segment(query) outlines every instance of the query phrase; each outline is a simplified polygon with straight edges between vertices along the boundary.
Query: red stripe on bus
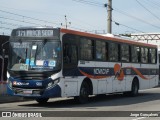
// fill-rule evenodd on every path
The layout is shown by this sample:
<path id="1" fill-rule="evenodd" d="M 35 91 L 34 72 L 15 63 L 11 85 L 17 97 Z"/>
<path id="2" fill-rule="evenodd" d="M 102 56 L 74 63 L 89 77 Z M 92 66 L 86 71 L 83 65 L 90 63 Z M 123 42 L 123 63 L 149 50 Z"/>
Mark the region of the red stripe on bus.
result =
<path id="1" fill-rule="evenodd" d="M 157 46 L 155 45 L 143 43 L 129 40 L 127 40 L 119 38 L 105 36 L 93 34 L 84 32 L 77 31 L 73 30 L 65 29 L 61 29 L 62 34 L 63 33 L 66 33 L 78 35 L 83 36 L 94 38 L 102 39 L 110 41 L 120 42 L 125 43 L 131 44 L 139 46 L 145 46 L 155 48 L 157 48 Z"/>
<path id="2" fill-rule="evenodd" d="M 82 72 L 80 73 L 89 78 L 95 79 L 99 79 L 111 77 L 112 76 L 98 76 L 90 75 L 80 70 L 78 71 Z"/>

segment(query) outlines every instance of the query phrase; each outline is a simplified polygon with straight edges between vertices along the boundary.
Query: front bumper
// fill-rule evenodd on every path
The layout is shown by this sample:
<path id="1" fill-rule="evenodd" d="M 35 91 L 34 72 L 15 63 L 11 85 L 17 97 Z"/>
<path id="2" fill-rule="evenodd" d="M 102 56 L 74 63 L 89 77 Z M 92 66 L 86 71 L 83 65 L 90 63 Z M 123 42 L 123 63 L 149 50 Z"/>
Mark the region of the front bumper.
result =
<path id="1" fill-rule="evenodd" d="M 61 89 L 59 85 L 58 84 L 54 84 L 49 87 L 48 88 L 48 84 L 53 82 L 54 81 L 50 78 L 43 80 L 23 80 L 15 79 L 10 77 L 9 80 L 8 84 L 7 85 L 7 93 L 10 95 L 20 96 L 24 97 L 35 98 L 48 98 L 57 97 L 61 97 Z"/>

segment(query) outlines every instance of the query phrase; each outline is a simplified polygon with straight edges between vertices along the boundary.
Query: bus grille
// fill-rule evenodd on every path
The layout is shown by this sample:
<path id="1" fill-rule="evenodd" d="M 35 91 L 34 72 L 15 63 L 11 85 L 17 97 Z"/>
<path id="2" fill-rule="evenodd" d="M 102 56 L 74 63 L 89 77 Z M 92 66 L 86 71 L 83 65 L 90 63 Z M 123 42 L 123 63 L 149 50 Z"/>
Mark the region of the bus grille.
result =
<path id="1" fill-rule="evenodd" d="M 25 80 L 44 80 L 48 78 L 44 76 L 32 76 L 34 77 L 30 76 L 17 76 L 19 77 L 15 77 L 14 79 Z"/>

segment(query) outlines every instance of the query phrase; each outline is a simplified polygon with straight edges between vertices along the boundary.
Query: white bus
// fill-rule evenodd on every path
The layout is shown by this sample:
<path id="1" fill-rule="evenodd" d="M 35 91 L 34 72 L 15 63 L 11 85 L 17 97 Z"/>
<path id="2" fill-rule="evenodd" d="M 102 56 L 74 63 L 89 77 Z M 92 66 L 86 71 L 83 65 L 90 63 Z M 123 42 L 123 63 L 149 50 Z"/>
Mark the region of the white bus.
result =
<path id="1" fill-rule="evenodd" d="M 154 45 L 136 42 L 130 40 L 126 40 L 121 38 L 109 37 L 77 31 L 67 29 L 43 27 L 29 27 L 27 28 L 22 28 L 14 29 L 12 32 L 9 43 L 10 47 L 9 58 L 8 71 L 7 75 L 8 79 L 8 85 L 7 90 L 10 95 L 20 96 L 27 97 L 35 99 L 38 103 L 43 103 L 47 102 L 49 98 L 58 97 L 73 97 L 81 103 L 87 103 L 89 95 L 94 95 L 121 92 L 135 97 L 140 89 L 146 89 L 154 87 L 158 85 L 158 73 L 157 46 Z"/>

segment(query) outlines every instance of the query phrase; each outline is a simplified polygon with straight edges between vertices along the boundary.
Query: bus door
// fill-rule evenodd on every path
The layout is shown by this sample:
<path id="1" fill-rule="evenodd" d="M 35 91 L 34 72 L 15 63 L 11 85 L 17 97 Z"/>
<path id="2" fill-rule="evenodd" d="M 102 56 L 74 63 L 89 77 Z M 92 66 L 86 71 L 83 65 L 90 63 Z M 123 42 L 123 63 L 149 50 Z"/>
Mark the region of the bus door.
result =
<path id="1" fill-rule="evenodd" d="M 112 84 L 112 92 L 120 92 L 125 91 L 125 78 L 123 68 L 123 63 L 121 59 L 122 55 L 121 57 L 121 48 L 120 44 L 116 43 L 110 43 L 109 46 L 109 61 L 111 61 L 111 64 L 108 64 L 110 65 L 108 66 L 113 68 L 113 74 L 114 76 L 112 78 L 113 83 Z"/>
<path id="2" fill-rule="evenodd" d="M 128 90 L 126 89 L 130 89 L 130 85 L 131 81 L 133 78 L 131 76 L 131 70 L 130 65 L 131 67 L 130 58 L 130 46 L 127 44 L 121 44 L 119 45 L 120 53 L 120 60 L 121 64 L 120 69 L 121 67 L 120 71 L 119 80 L 121 85 L 120 92 L 123 91 L 121 92 Z"/>
<path id="3" fill-rule="evenodd" d="M 108 51 L 108 44 L 104 41 L 96 41 L 95 44 L 96 48 L 95 57 L 96 59 L 94 72 L 95 76 L 99 76 L 103 77 L 99 79 L 97 78 L 98 85 L 97 92 L 99 94 L 103 94 L 107 92 L 112 92 L 111 89 L 112 91 L 112 87 L 110 88 L 111 84 L 110 82 L 112 81 L 107 79 L 109 79 L 109 77 L 107 77 L 109 73 L 108 62 L 106 62 L 106 61 L 108 57 L 107 55 Z M 110 86 L 108 86 L 106 85 L 110 85 Z"/>
<path id="4" fill-rule="evenodd" d="M 77 96 L 78 94 L 78 83 L 77 78 L 79 74 L 78 67 L 77 68 L 78 64 L 78 47 L 74 42 L 75 40 L 73 39 L 67 35 L 67 36 L 64 37 L 63 42 L 63 75 L 65 80 L 64 81 L 64 96 Z"/>
<path id="5" fill-rule="evenodd" d="M 78 67 L 78 46 L 73 42 L 72 42 L 73 40 L 72 39 L 68 39 L 68 36 L 67 39 L 64 39 L 63 44 L 63 74 L 64 78 L 66 76 L 74 77 L 78 76 L 78 70 L 77 65 Z"/>

